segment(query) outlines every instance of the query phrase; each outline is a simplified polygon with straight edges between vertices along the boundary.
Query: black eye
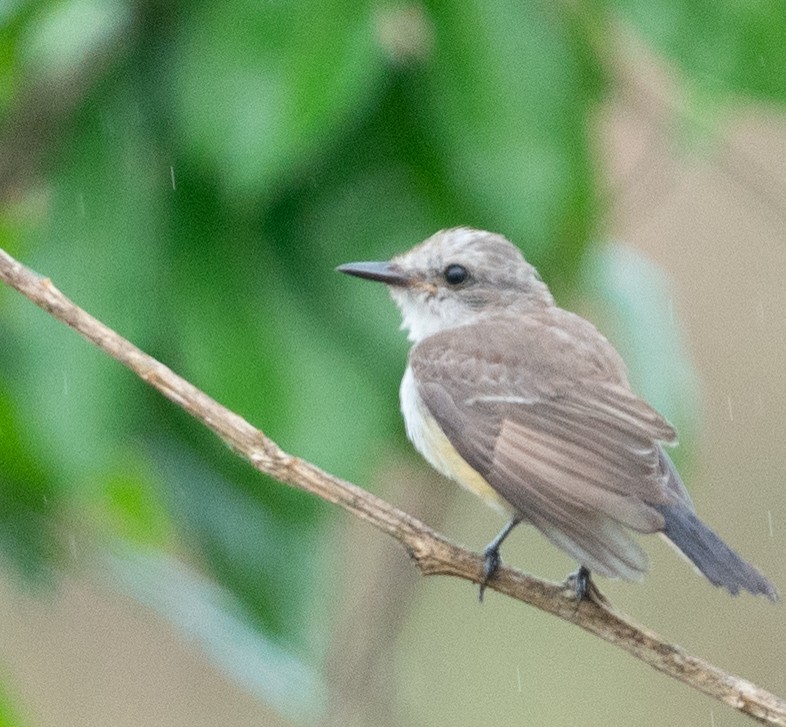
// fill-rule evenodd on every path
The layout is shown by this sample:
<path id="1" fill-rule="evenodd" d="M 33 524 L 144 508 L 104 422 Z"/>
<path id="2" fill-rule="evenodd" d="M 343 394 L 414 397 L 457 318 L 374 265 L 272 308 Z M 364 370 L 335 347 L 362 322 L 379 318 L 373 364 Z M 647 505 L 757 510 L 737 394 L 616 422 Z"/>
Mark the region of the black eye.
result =
<path id="1" fill-rule="evenodd" d="M 445 279 L 448 284 L 452 286 L 456 286 L 466 281 L 469 277 L 469 273 L 466 268 L 458 264 L 450 264 L 445 269 L 443 273 Z"/>

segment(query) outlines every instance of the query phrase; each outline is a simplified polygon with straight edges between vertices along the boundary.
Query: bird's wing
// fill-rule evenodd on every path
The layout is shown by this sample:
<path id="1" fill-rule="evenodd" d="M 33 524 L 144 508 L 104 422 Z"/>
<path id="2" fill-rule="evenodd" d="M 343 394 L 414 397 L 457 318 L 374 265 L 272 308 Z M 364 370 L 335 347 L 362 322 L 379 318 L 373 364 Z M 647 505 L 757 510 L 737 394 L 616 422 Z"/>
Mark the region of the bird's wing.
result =
<path id="1" fill-rule="evenodd" d="M 421 342 L 412 350 L 410 361 L 421 400 L 461 455 L 503 499 L 554 542 L 590 568 L 608 576 L 638 578 L 647 568 L 647 559 L 626 528 L 648 533 L 663 529 L 664 521 L 656 506 L 675 500 L 659 441 L 673 441 L 674 431 L 664 418 L 629 390 L 622 362 L 606 339 L 584 320 L 555 308 L 534 317 L 489 321 L 438 334 Z"/>

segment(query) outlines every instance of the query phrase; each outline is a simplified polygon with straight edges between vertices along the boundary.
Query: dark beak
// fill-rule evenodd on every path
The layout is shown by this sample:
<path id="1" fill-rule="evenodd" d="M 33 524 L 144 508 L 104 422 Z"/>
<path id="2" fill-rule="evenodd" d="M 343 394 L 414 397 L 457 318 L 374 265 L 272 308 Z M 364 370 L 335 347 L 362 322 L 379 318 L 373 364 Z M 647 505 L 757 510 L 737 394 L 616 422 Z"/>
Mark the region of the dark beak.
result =
<path id="1" fill-rule="evenodd" d="M 358 277 L 374 281 L 382 282 L 388 285 L 405 287 L 411 284 L 411 280 L 397 264 L 389 262 L 358 262 L 341 265 L 336 268 L 337 271 Z"/>

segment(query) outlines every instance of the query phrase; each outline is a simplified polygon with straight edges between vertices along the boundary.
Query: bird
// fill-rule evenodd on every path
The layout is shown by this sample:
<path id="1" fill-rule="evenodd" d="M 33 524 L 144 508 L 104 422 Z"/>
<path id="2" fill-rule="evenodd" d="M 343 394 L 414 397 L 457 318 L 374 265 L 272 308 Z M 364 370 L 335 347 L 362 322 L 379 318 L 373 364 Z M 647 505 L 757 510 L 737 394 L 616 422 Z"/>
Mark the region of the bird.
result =
<path id="1" fill-rule="evenodd" d="M 517 524 L 528 523 L 579 564 L 571 579 L 577 600 L 592 597 L 593 574 L 631 581 L 641 580 L 649 568 L 648 557 L 636 539 L 639 534 L 660 534 L 678 549 L 710 582 L 736 596 L 741 590 L 778 600 L 775 586 L 699 519 L 684 483 L 664 447 L 676 443 L 676 432 L 670 423 L 632 390 L 623 358 L 591 322 L 558 306 L 537 270 L 524 257 L 519 248 L 500 234 L 465 227 L 445 228 L 391 261 L 350 263 L 338 266 L 337 271 L 387 285 L 412 344 L 400 390 L 401 408 L 409 441 L 434 469 L 474 493 L 508 519 L 505 526 L 485 549 L 479 599 L 500 565 L 500 546 Z"/>

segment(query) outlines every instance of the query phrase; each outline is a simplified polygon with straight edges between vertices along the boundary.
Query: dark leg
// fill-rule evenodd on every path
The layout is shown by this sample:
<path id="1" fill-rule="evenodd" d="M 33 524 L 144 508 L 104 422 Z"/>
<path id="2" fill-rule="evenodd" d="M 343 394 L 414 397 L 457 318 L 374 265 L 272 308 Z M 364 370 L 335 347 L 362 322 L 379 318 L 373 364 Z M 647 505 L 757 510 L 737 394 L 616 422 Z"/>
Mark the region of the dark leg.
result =
<path id="1" fill-rule="evenodd" d="M 584 566 L 580 566 L 578 570 L 574 575 L 575 579 L 575 593 L 577 601 L 581 601 L 588 597 L 589 591 L 592 584 L 591 579 L 591 575 L 589 569 Z"/>
<path id="2" fill-rule="evenodd" d="M 591 601 L 600 606 L 607 607 L 611 606 L 608 599 L 600 592 L 595 582 L 592 580 L 590 570 L 584 566 L 580 566 L 576 572 L 569 575 L 566 581 L 566 588 L 572 589 L 576 597 L 577 604 L 584 600 Z"/>
<path id="3" fill-rule="evenodd" d="M 486 586 L 494 574 L 499 565 L 500 561 L 499 549 L 502 543 L 510 533 L 522 520 L 518 517 L 513 517 L 484 550 L 484 564 L 483 579 L 480 584 L 479 595 L 479 601 L 482 602 Z"/>

